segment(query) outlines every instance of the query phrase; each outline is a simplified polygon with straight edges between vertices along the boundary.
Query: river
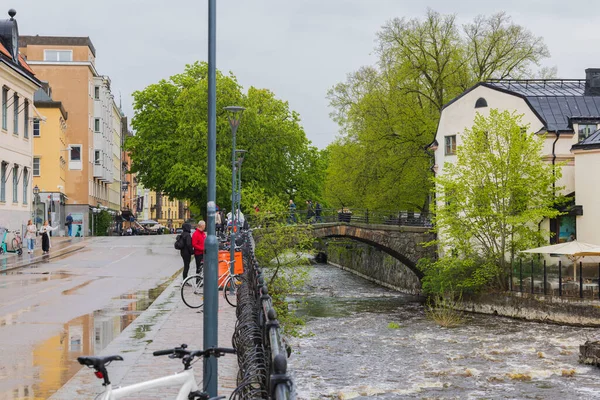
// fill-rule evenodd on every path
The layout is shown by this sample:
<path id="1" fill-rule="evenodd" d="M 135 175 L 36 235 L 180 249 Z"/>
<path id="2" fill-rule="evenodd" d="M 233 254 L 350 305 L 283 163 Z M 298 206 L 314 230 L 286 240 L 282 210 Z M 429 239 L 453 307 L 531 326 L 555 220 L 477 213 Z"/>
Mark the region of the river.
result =
<path id="1" fill-rule="evenodd" d="M 325 264 L 312 267 L 304 301 L 297 303 L 297 313 L 307 316 L 307 324 L 303 329 L 304 337 L 290 339 L 293 351 L 289 362 L 297 385 L 298 399 L 484 399 L 600 399 L 600 369 L 578 364 L 579 345 L 590 339 L 598 339 L 599 329 L 553 325 L 485 315 L 465 314 L 465 323 L 458 328 L 441 328 L 426 316 L 424 306 L 413 297 L 381 287 L 345 271 Z"/>

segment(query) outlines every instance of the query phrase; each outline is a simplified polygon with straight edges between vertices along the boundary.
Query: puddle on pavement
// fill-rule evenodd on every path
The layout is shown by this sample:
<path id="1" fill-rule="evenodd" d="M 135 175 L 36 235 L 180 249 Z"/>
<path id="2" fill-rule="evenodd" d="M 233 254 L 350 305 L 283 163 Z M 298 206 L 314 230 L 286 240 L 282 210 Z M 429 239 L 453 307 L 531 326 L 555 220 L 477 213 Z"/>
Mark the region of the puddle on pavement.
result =
<path id="1" fill-rule="evenodd" d="M 53 281 L 51 280 L 67 279 L 72 277 L 72 274 L 60 273 L 51 273 L 47 272 L 39 273 L 34 273 L 32 272 L 26 273 L 14 271 L 7 275 L 17 275 L 22 276 L 22 278 L 13 280 L 5 281 L 0 282 L 0 289 L 3 289 L 17 287 L 24 287 L 42 282 Z"/>
<path id="2" fill-rule="evenodd" d="M 22 385 L 0 394 L 0 398 L 15 399 L 45 399 L 49 397 L 67 382 L 81 367 L 76 360 L 78 356 L 98 354 L 110 343 L 145 310 L 150 306 L 173 279 L 169 279 L 160 285 L 149 290 L 142 290 L 120 296 L 113 299 L 113 306 L 73 319 L 64 325 L 62 331 L 57 335 L 35 346 L 32 353 L 32 369 L 29 373 L 33 376 L 33 383 L 28 385 Z M 151 328 L 142 326 L 135 333 L 141 340 L 145 335 L 145 331 Z M 9 379 L 18 377 L 4 376 Z"/>

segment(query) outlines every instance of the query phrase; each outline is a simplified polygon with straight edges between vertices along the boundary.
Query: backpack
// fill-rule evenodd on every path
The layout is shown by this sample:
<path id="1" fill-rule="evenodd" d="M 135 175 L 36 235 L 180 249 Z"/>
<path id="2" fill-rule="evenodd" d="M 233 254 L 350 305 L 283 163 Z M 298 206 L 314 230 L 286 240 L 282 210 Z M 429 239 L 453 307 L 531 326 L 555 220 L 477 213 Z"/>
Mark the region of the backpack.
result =
<path id="1" fill-rule="evenodd" d="M 175 249 L 180 250 L 184 249 L 185 245 L 185 241 L 182 235 L 183 234 L 178 234 L 175 241 L 174 246 Z"/>

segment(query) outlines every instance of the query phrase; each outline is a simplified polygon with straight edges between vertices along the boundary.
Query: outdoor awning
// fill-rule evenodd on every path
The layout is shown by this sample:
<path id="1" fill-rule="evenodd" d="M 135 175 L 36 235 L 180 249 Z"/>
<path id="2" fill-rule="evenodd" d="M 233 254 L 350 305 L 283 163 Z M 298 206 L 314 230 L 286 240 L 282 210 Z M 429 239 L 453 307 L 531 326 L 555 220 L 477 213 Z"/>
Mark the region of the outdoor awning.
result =
<path id="1" fill-rule="evenodd" d="M 579 256 L 579 254 L 585 251 L 596 249 L 600 249 L 600 246 L 593 244 L 575 241 L 566 242 L 553 245 L 546 246 L 520 251 L 524 253 L 549 254 L 555 254 L 575 256 Z M 600 255 L 600 254 L 593 254 L 595 255 Z"/>

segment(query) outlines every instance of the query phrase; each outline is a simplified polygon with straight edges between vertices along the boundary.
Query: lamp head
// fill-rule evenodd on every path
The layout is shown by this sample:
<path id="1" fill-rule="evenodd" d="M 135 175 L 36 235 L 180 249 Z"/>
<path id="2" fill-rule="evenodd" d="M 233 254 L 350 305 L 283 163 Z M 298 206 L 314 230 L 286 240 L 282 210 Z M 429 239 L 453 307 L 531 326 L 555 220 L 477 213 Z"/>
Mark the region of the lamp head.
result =
<path id="1" fill-rule="evenodd" d="M 36 184 L 35 187 L 34 186 L 33 191 L 34 195 L 38 195 L 39 193 L 39 188 Z"/>
<path id="2" fill-rule="evenodd" d="M 232 129 L 237 129 L 238 126 L 242 115 L 245 108 L 240 106 L 227 106 L 229 107 L 224 107 L 224 109 L 227 113 L 228 118 L 230 125 Z"/>

